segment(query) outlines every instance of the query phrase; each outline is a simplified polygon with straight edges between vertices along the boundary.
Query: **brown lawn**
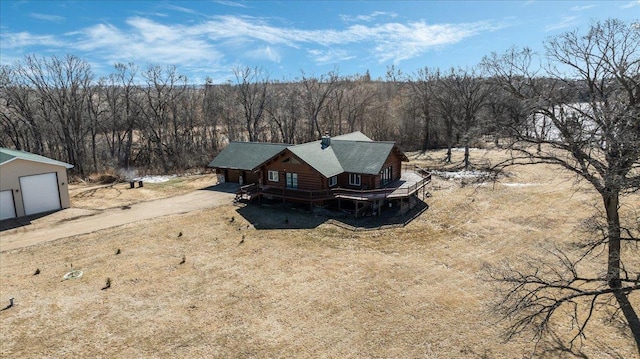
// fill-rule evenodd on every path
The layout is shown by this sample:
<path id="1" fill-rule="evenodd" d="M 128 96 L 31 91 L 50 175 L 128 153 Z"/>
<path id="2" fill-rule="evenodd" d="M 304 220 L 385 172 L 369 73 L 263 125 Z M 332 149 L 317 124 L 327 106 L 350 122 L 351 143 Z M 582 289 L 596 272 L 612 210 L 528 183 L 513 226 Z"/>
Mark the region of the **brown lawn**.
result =
<path id="1" fill-rule="evenodd" d="M 176 177 L 171 179 L 166 182 L 156 183 L 143 182 L 143 187 L 139 187 L 138 183 L 135 183 L 135 188 L 131 189 L 129 183 L 98 184 L 84 183 L 71 184 L 69 188 L 69 192 L 73 208 L 100 210 L 125 206 L 137 203 L 156 199 L 169 197 L 195 190 L 201 189 L 217 184 L 216 174 L 201 174 L 190 176 Z"/>
<path id="2" fill-rule="evenodd" d="M 230 204 L 213 209 L 154 219 L 20 249 L 0 253 L 0 308 L 13 296 L 17 305 L 0 313 L 0 356 L 10 358 L 77 357 L 135 358 L 140 357 L 285 357 L 306 358 L 327 357 L 519 358 L 531 355 L 535 345 L 527 336 L 506 344 L 501 334 L 505 324 L 489 309 L 498 293 L 483 269 L 486 265 L 544 256 L 541 246 L 569 248 L 578 237 L 581 222 L 590 217 L 599 198 L 569 175 L 546 166 L 519 167 L 500 183 L 462 186 L 460 181 L 435 179 L 427 202 L 430 208 L 405 228 L 376 231 L 354 232 L 325 223 L 310 229 L 257 230 Z M 616 322 L 607 322 L 607 313 L 596 313 L 580 351 L 589 357 L 635 358 L 638 354 L 628 331 Z M 111 188 L 98 189 L 90 196 L 73 196 L 73 205 L 84 208 L 121 206 L 132 198 L 109 201 Z M 150 197 L 175 194 L 208 186 L 204 184 L 144 186 Z M 263 207 L 264 217 L 316 221 L 314 217 Z M 475 160 L 494 161 L 501 155 L 494 151 L 476 150 L 471 154 Z M 413 159 L 421 165 L 435 165 L 444 154 L 440 152 Z M 83 270 L 81 279 L 61 280 L 71 268 Z M 536 352 L 547 357 L 571 357 L 565 352 Z M 626 258 L 628 267 L 639 267 L 639 257 Z M 636 294 L 629 299 L 640 312 L 640 295 Z M 571 333 L 570 323 L 562 322 L 563 335 Z M 542 342 L 537 350 L 550 349 L 551 344 Z M 112 287 L 103 291 L 107 277 Z M 507 186 L 505 182 L 528 185 Z"/>

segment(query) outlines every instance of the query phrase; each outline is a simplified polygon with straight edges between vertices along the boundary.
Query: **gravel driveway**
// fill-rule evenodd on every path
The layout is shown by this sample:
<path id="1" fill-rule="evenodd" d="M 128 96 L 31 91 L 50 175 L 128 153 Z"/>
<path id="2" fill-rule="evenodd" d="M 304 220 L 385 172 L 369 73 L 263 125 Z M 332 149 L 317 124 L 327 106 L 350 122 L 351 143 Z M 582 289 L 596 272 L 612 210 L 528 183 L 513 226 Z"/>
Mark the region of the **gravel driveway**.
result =
<path id="1" fill-rule="evenodd" d="M 182 195 L 139 203 L 123 207 L 112 208 L 104 210 L 93 210 L 70 208 L 33 220 L 29 224 L 0 232 L 0 252 L 29 246 L 58 239 L 92 232 L 108 228 L 168 215 L 186 213 L 215 207 L 233 202 L 238 185 L 231 183 L 223 183 L 207 189 L 199 190 Z"/>

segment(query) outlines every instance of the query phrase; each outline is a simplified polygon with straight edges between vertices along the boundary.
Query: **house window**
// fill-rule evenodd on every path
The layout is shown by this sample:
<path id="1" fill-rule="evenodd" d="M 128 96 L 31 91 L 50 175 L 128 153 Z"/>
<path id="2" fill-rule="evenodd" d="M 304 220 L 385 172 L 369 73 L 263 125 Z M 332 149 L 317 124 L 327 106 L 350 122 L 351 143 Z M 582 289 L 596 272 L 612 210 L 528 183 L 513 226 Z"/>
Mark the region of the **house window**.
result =
<path id="1" fill-rule="evenodd" d="M 286 173 L 286 187 L 289 188 L 297 188 L 298 186 L 298 178 L 297 173 Z"/>
<path id="2" fill-rule="evenodd" d="M 392 178 L 392 166 L 387 166 L 389 167 L 384 168 L 381 175 L 381 181 L 382 185 L 384 185 L 390 182 Z"/>
<path id="3" fill-rule="evenodd" d="M 269 170 L 268 173 L 268 180 L 274 182 L 278 182 L 279 180 L 279 175 L 278 171 Z"/>
<path id="4" fill-rule="evenodd" d="M 349 184 L 354 186 L 358 186 L 361 185 L 361 175 L 359 174 L 350 173 L 349 176 Z"/>
<path id="5" fill-rule="evenodd" d="M 333 176 L 328 179 L 328 183 L 329 187 L 332 187 L 336 185 L 337 183 L 337 176 Z"/>

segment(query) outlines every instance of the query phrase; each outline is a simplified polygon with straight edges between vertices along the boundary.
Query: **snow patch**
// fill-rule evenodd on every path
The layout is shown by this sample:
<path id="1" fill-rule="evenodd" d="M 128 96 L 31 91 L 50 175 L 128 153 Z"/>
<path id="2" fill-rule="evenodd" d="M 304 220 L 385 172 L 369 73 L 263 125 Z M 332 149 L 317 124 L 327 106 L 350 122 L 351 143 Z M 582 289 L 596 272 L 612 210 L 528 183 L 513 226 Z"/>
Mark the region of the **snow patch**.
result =
<path id="1" fill-rule="evenodd" d="M 149 183 L 161 183 L 166 182 L 172 179 L 178 177 L 175 175 L 159 175 L 155 176 L 148 176 L 138 177 L 133 180 L 134 181 L 141 181 Z"/>
<path id="2" fill-rule="evenodd" d="M 452 150 L 452 152 L 461 152 L 465 151 L 465 148 L 463 147 L 454 147 L 450 150 Z M 475 151 L 480 150 L 480 148 L 470 147 L 469 150 L 471 152 Z"/>
<path id="3" fill-rule="evenodd" d="M 488 177 L 490 172 L 478 171 L 471 171 L 459 171 L 455 172 L 445 171 L 431 171 L 432 174 L 449 180 L 456 179 L 463 179 Z"/>
<path id="4" fill-rule="evenodd" d="M 502 185 L 509 187 L 521 187 L 536 186 L 541 185 L 538 183 L 502 183 Z"/>

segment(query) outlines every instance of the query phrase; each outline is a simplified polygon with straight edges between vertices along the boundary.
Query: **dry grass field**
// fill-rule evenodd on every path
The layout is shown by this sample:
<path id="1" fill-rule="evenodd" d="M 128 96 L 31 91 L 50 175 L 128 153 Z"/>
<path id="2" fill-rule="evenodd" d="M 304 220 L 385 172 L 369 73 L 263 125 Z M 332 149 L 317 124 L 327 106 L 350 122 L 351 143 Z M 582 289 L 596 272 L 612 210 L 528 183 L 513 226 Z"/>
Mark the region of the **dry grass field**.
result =
<path id="1" fill-rule="evenodd" d="M 164 198 L 211 186 L 217 183 L 216 174 L 199 174 L 190 176 L 171 178 L 168 182 L 152 183 L 144 183 L 142 188 L 136 182 L 135 189 L 131 190 L 128 182 L 99 185 L 88 183 L 78 183 L 70 185 L 69 190 L 70 198 L 72 202 L 72 207 L 77 208 L 101 210 L 116 207 L 120 207 L 155 199 Z"/>
<path id="2" fill-rule="evenodd" d="M 429 209 L 404 228 L 375 231 L 351 231 L 324 223 L 308 229 L 280 229 L 258 230 L 231 204 L 210 210 L 165 217 L 0 253 L 0 308 L 13 296 L 16 306 L 0 312 L 0 356 L 8 358 L 81 357 L 146 358 L 220 357 L 275 358 L 472 358 L 573 357 L 567 352 L 553 350 L 553 343 L 541 343 L 533 354 L 534 343 L 527 336 L 505 344 L 501 333 L 505 325 L 490 309 L 498 294 L 495 285 L 486 279 L 485 265 L 545 256 L 541 247 L 554 245 L 567 249 L 578 239 L 580 224 L 591 216 L 599 198 L 586 186 L 558 170 L 543 165 L 516 168 L 498 184 L 464 185 L 458 180 L 433 179 Z M 608 320 L 602 312 L 591 322 L 587 339 L 578 349 L 588 358 L 634 358 L 638 355 L 628 330 Z M 72 193 L 74 207 L 122 206 L 115 195 L 103 195 L 114 188 L 97 189 L 93 195 L 78 196 L 85 188 Z M 307 213 L 255 206 L 250 211 L 265 211 L 270 221 L 318 221 Z M 206 183 L 174 185 L 144 185 L 150 197 L 205 187 Z M 417 165 L 436 166 L 444 156 L 442 152 L 411 156 Z M 473 160 L 495 161 L 502 155 L 494 151 L 474 150 Z M 81 279 L 61 280 L 72 267 L 84 271 Z M 639 311 L 640 294 L 629 298 Z M 625 258 L 630 265 L 639 266 L 637 258 Z M 565 334 L 571 332 L 570 323 L 565 323 Z M 112 286 L 102 291 L 108 277 Z"/>

